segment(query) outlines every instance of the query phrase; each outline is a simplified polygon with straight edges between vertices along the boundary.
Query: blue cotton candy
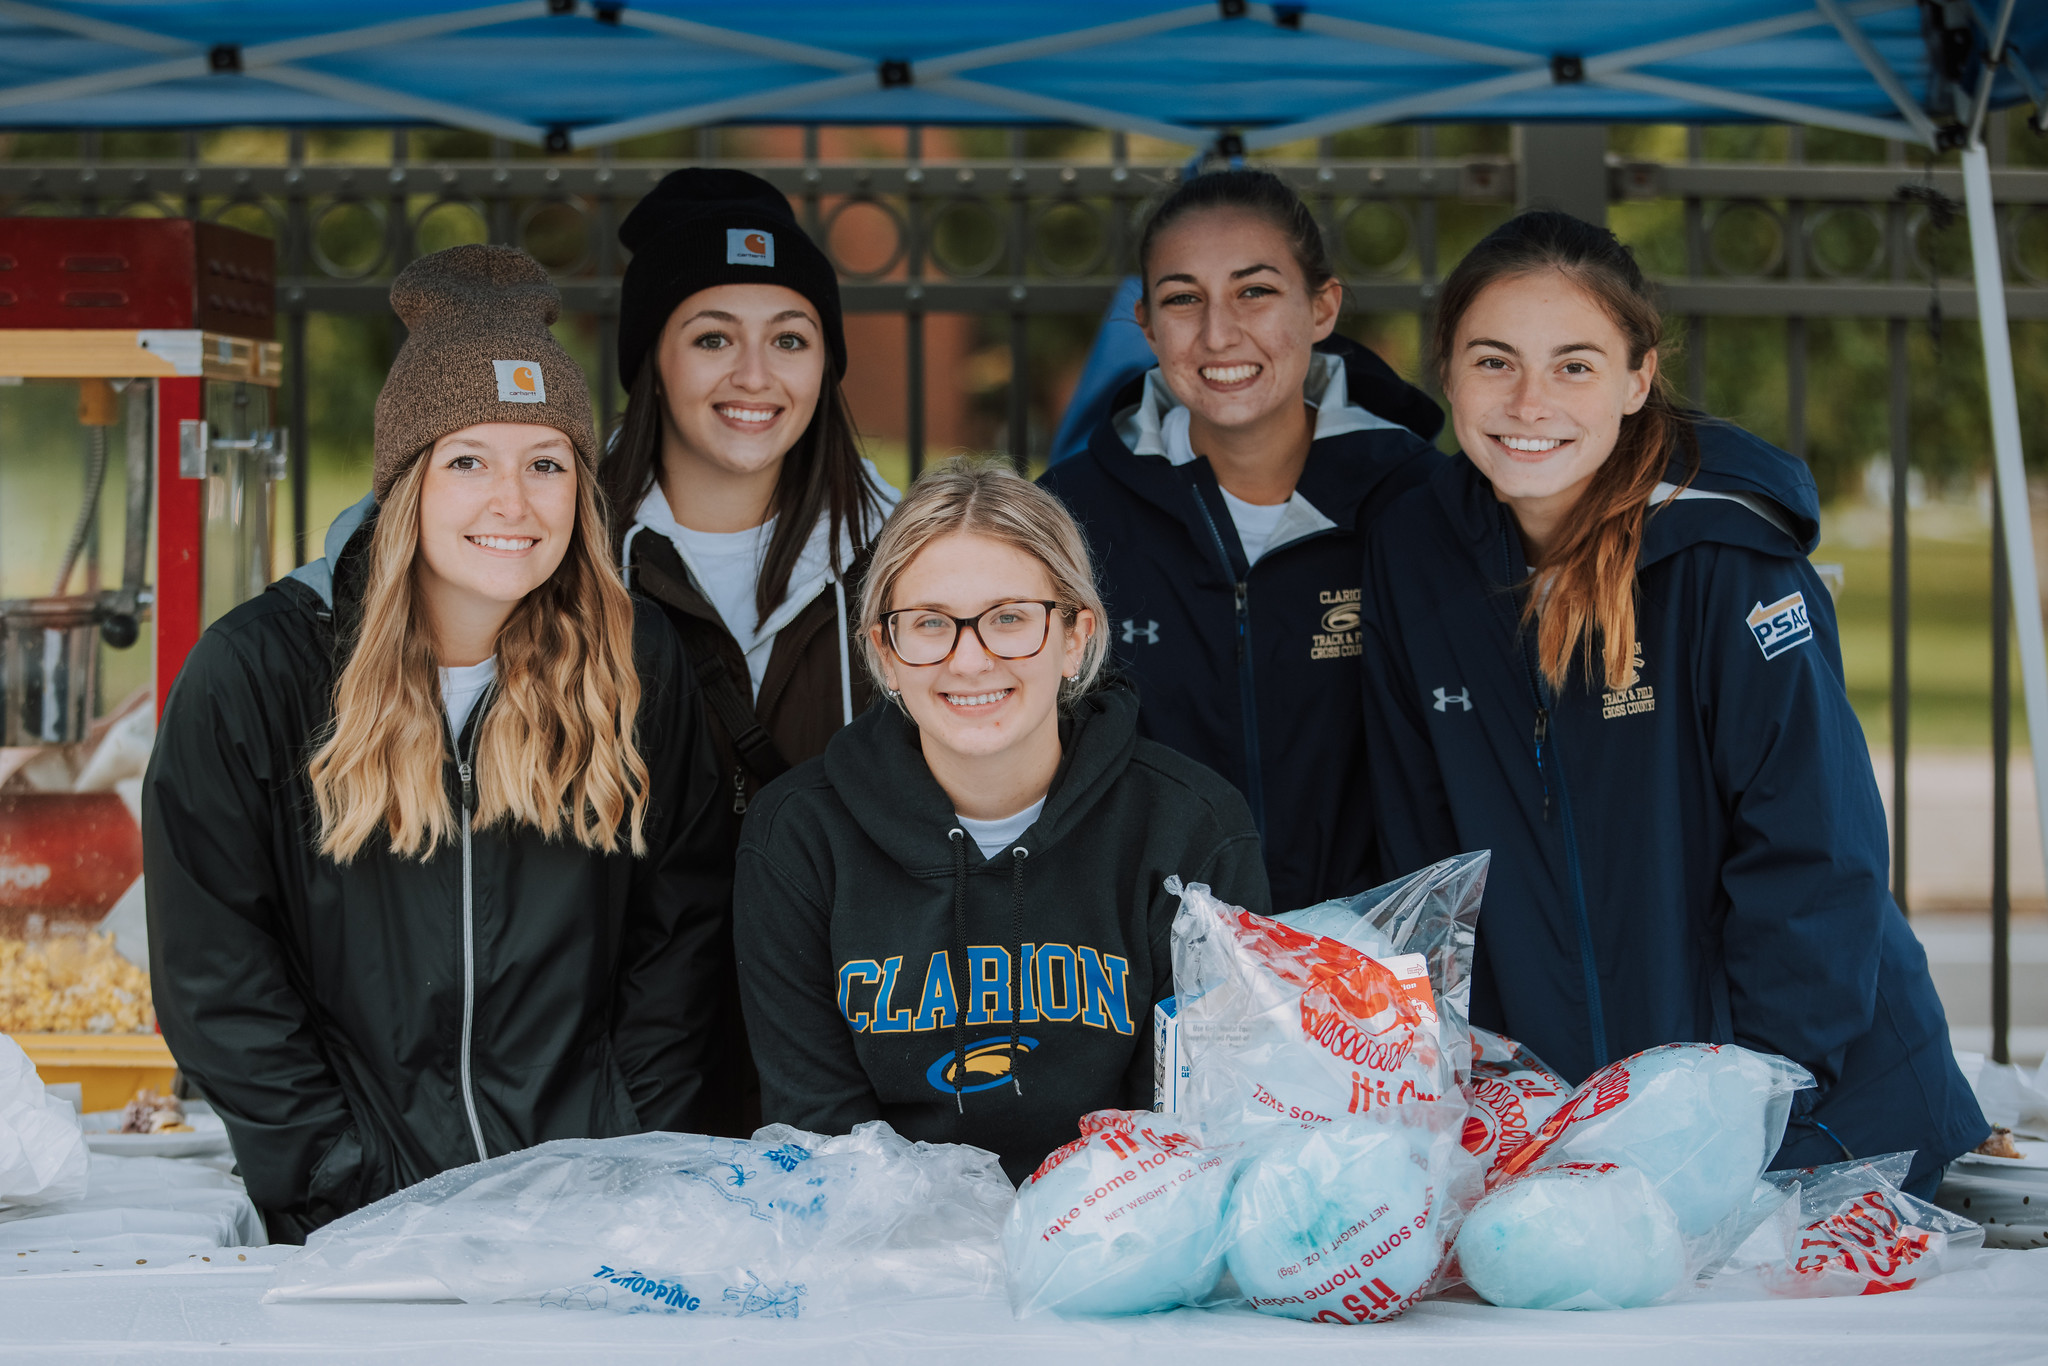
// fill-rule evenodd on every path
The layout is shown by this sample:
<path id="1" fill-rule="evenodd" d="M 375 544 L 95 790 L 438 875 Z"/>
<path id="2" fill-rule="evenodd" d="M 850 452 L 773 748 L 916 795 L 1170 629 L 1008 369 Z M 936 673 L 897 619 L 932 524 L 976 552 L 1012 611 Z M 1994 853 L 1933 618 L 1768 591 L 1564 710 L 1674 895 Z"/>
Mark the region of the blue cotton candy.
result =
<path id="1" fill-rule="evenodd" d="M 1141 1314 L 1195 1301 L 1214 1286 L 1221 1274 L 1220 1227 L 1235 1157 L 1234 1145 L 1204 1149 L 1174 1115 L 1147 1115 L 1091 1134 L 1062 1152 L 1023 1187 L 1004 1233 L 1011 1304 L 1020 1317 L 1046 1310 L 1075 1315 Z"/>
<path id="2" fill-rule="evenodd" d="M 1455 1245 L 1462 1274 L 1475 1291 L 1496 1306 L 1531 1309 L 1594 1309 L 1639 1307 L 1656 1301 L 1679 1287 L 1687 1277 L 1686 1257 L 1674 1213 L 1642 1174 L 1624 1167 L 1573 1167 L 1538 1171 L 1508 1184 L 1482 1200 L 1467 1216 Z"/>
<path id="3" fill-rule="evenodd" d="M 1433 1222 L 1441 1222 L 1427 1154 L 1402 1126 L 1349 1123 L 1290 1133 L 1268 1144 L 1242 1171 L 1226 1214 L 1227 1264 L 1238 1285 L 1256 1310 L 1289 1317 L 1353 1323 L 1391 1317 L 1405 1309 L 1429 1283 L 1443 1254 Z"/>
<path id="4" fill-rule="evenodd" d="M 1741 1048 L 1683 1044 L 1655 1048 L 1613 1065 L 1607 1070 L 1627 1072 L 1627 1099 L 1608 1110 L 1576 1121 L 1540 1165 L 1562 1160 L 1623 1165 L 1641 1172 L 1669 1204 L 1681 1235 L 1694 1239 L 1710 1233 L 1747 1205 L 1755 1182 L 1775 1148 L 1784 1122 L 1783 1088 L 1777 1080 L 1781 1064 Z M 1598 1086 L 1600 1073 L 1581 1086 L 1581 1092 Z"/>

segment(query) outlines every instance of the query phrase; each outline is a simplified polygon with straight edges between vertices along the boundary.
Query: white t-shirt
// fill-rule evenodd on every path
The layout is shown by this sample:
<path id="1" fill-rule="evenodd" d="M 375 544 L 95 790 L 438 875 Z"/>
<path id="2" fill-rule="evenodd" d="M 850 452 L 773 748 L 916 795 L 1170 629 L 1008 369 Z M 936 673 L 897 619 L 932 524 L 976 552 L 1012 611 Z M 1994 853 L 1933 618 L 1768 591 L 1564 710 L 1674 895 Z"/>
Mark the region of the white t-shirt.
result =
<path id="1" fill-rule="evenodd" d="M 758 694 L 772 648 L 772 637 L 764 639 L 759 636 L 760 617 L 756 609 L 756 584 L 777 519 L 771 518 L 758 527 L 734 533 L 702 532 L 678 525 L 668 534 L 681 539 L 704 593 L 747 660 L 754 692 Z"/>
<path id="2" fill-rule="evenodd" d="M 476 704 L 495 679 L 495 656 L 474 665 L 439 669 L 440 687 L 445 709 L 449 720 L 451 736 L 459 741 L 466 723 Z"/>
<path id="3" fill-rule="evenodd" d="M 1045 797 L 1023 810 L 1010 816 L 994 820 L 976 820 L 955 814 L 959 825 L 976 844 L 986 859 L 991 859 L 1015 842 L 1039 816 L 1045 803 Z"/>
<path id="4" fill-rule="evenodd" d="M 1259 505 L 1242 500 L 1219 486 L 1248 563 L 1256 563 L 1266 551 L 1289 508 L 1289 502 L 1271 505 Z"/>

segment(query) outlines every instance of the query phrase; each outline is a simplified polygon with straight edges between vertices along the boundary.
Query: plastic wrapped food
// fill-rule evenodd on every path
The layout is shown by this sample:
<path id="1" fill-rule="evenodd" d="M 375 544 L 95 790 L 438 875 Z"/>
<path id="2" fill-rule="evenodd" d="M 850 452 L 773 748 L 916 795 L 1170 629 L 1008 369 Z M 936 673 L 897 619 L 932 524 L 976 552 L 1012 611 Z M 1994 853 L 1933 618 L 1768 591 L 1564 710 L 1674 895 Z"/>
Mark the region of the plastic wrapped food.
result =
<path id="1" fill-rule="evenodd" d="M 1461 1081 L 1467 1072 L 1470 986 L 1477 925 L 1490 862 L 1490 850 L 1461 854 L 1355 896 L 1333 900 L 1274 917 L 1282 923 L 1311 934 L 1337 939 L 1369 956 L 1384 959 L 1412 953 L 1424 955 L 1442 1024 L 1441 1032 L 1455 1074 Z"/>
<path id="2" fill-rule="evenodd" d="M 1173 928 L 1173 955 L 1181 1050 L 1188 1073 L 1180 1094 L 1180 1112 L 1216 1126 L 1268 1123 L 1323 1123 L 1413 1103 L 1430 1104 L 1456 1092 L 1451 1060 L 1442 1044 L 1426 959 L 1412 952 L 1382 962 L 1338 940 L 1312 934 L 1220 902 L 1204 886 L 1168 884 L 1183 897 Z"/>
<path id="3" fill-rule="evenodd" d="M 567 1308 L 674 1314 L 787 1316 L 930 1297 L 975 1297 L 995 1293 L 1004 1278 L 999 1236 L 1015 1196 L 994 1154 L 967 1146 L 911 1142 L 877 1120 L 830 1139 L 776 1124 L 745 1140 L 658 1133 L 599 1140 L 560 1140 L 440 1174 L 314 1232 L 306 1247 L 280 1266 L 265 1302 L 329 1299 L 531 1301 Z"/>
<path id="4" fill-rule="evenodd" d="M 1777 1210 L 1755 1230 L 1713 1278 L 1716 1292 L 1748 1291 L 1798 1298 L 1874 1294 L 1905 1290 L 1948 1269 L 1983 1243 L 1983 1228 L 1965 1218 L 1922 1201 L 1901 1189 L 1913 1157 L 1909 1152 L 1812 1168 L 1768 1173 L 1763 1180 L 1782 1194 Z"/>
<path id="5" fill-rule="evenodd" d="M 1592 1073 L 1542 1126 L 1534 1139 L 1496 1167 L 1494 1182 L 1567 1162 L 1610 1163 L 1640 1171 L 1671 1207 L 1682 1236 L 1691 1241 L 1726 1237 L 1747 1212 L 1758 1177 L 1781 1143 L 1794 1092 L 1814 1085 L 1811 1075 L 1792 1062 L 1735 1045 L 1685 1044 L 1660 1045 Z"/>
<path id="6" fill-rule="evenodd" d="M 1510 1159 L 1535 1137 L 1541 1126 L 1568 1100 L 1572 1089 L 1521 1043 L 1476 1026 L 1471 1028 L 1473 1055 L 1469 1079 L 1463 1088 L 1470 1108 L 1464 1127 L 1464 1144 L 1490 1173 Z"/>
<path id="7" fill-rule="evenodd" d="M 77 1116 L 69 1103 L 48 1094 L 33 1064 L 14 1040 L 0 1033 L 0 1205 L 47 1205 L 80 1197 L 87 1191 L 90 1157 Z"/>
<path id="8" fill-rule="evenodd" d="M 1241 1294 L 1261 1313 L 1351 1325 L 1397 1317 L 1431 1289 L 1443 1266 L 1463 1208 L 1479 1191 L 1477 1164 L 1458 1142 L 1456 1106 L 1411 1106 L 1373 1120 L 1268 1127 L 1259 1133 L 1239 1173 L 1225 1219 L 1226 1263 Z"/>
<path id="9" fill-rule="evenodd" d="M 1599 1309 L 1639 1307 L 1666 1298 L 1689 1282 L 1689 1263 L 1673 1210 L 1641 1172 L 1609 1163 L 1570 1163 L 1535 1171 L 1490 1193 L 1466 1216 L 1456 1241 L 1460 1273 L 1476 1292 L 1498 1306 L 1528 1309 Z"/>
<path id="10" fill-rule="evenodd" d="M 1081 1137 L 1050 1154 L 1020 1190 L 1004 1234 L 1011 1305 L 1020 1318 L 1048 1310 L 1069 1314 L 1141 1314 L 1201 1300 L 1218 1280 L 1221 1268 L 1220 1226 L 1235 1167 L 1237 1144 L 1206 1145 L 1200 1129 L 1177 1116 L 1102 1110 L 1080 1120 Z"/>

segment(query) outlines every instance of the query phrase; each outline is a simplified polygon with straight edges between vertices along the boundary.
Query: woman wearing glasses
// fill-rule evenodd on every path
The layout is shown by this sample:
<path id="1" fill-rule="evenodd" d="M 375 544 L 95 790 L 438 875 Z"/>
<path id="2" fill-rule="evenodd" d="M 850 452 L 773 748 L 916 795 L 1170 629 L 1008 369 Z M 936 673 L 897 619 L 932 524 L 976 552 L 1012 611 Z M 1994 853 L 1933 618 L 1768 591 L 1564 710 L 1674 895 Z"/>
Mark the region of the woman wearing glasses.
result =
<path id="1" fill-rule="evenodd" d="M 741 834 L 735 900 L 741 990 L 767 1119 L 831 1134 L 879 1118 L 913 1139 L 970 1143 L 998 1153 L 1013 1181 L 1074 1135 L 1077 1117 L 1101 1107 L 1149 1108 L 1152 1086 L 1151 1007 L 1172 993 L 1169 875 L 1209 884 L 1228 901 L 1264 913 L 1270 900 L 1257 834 L 1240 793 L 1211 770 L 1137 734 L 1137 699 L 1127 687 L 1104 683 L 1103 612 L 1083 536 L 1058 501 L 999 464 L 950 463 L 921 478 L 879 534 L 860 607 L 865 665 L 895 705 L 872 708 L 752 803 Z"/>

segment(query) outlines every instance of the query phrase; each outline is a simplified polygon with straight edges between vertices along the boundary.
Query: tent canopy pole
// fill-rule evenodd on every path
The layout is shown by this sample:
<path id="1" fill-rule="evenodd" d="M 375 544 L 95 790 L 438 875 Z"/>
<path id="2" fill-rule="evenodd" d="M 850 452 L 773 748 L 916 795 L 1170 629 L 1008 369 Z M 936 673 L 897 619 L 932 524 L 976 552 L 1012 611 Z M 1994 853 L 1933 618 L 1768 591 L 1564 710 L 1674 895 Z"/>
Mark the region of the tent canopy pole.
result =
<path id="1" fill-rule="evenodd" d="M 1987 149 L 1980 136 L 1962 151 L 1961 157 L 1993 441 L 1995 475 L 2000 495 L 2007 564 L 2022 670 L 2025 703 L 2044 859 L 2048 861 L 2048 650 L 2044 650 L 2043 620 L 2007 316 L 2002 265 Z"/>

